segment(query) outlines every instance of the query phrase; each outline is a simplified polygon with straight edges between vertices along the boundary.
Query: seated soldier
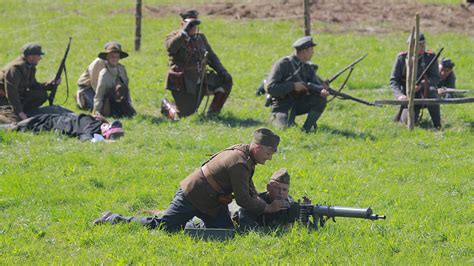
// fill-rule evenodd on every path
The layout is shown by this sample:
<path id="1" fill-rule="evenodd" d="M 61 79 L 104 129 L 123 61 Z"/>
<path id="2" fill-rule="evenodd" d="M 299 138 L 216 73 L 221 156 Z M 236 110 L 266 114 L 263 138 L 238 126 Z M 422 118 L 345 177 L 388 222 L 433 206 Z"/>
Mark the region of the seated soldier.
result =
<path id="1" fill-rule="evenodd" d="M 439 71 L 440 79 L 437 86 L 438 88 L 447 89 L 445 88 L 451 89 L 455 89 L 456 87 L 455 82 L 456 84 L 456 77 L 454 72 L 453 69 L 455 65 L 453 61 L 451 59 L 447 58 L 443 58 L 440 63 L 439 66 Z M 455 98 L 454 93 L 446 93 L 444 98 Z"/>
<path id="2" fill-rule="evenodd" d="M 68 114 L 40 114 L 31 117 L 11 126 L 12 130 L 25 132 L 26 131 L 40 132 L 45 131 L 56 131 L 71 137 L 76 137 L 82 140 L 90 140 L 94 139 L 99 140 L 105 139 L 112 140 L 118 139 L 124 135 L 122 125 L 119 121 L 107 122 L 103 117 L 94 117 L 89 115 L 83 114 L 78 115 L 72 113 Z"/>
<path id="3" fill-rule="evenodd" d="M 129 82 L 125 66 L 119 63 L 119 60 L 128 57 L 127 53 L 123 51 L 120 44 L 116 42 L 109 42 L 105 44 L 105 51 L 98 54 L 98 56 L 88 67 L 78 80 L 78 89 L 76 99 L 79 108 L 86 110 L 92 110 L 93 115 L 120 117 L 131 117 L 137 113 L 132 105 L 128 86 Z"/>
<path id="4" fill-rule="evenodd" d="M 296 204 L 293 198 L 289 195 L 290 177 L 286 169 L 282 168 L 275 172 L 273 174 L 267 185 L 267 190 L 257 195 L 268 204 L 270 204 L 275 200 L 284 200 L 289 202 L 290 209 L 272 213 L 264 213 L 257 215 L 244 208 L 240 208 L 237 212 L 233 214 L 233 220 L 238 224 L 240 229 L 245 230 L 255 229 L 264 227 L 272 229 L 283 226 L 286 226 L 296 221 L 297 213 L 291 213 L 292 207 L 295 203 Z"/>
<path id="5" fill-rule="evenodd" d="M 22 48 L 23 54 L 5 66 L 0 72 L 0 106 L 12 106 L 14 112 L 19 120 L 25 119 L 29 116 L 31 116 L 30 112 L 32 112 L 39 108 L 48 98 L 47 90 L 51 90 L 55 86 L 60 84 L 61 80 L 46 82 L 48 83 L 39 83 L 36 79 L 36 67 L 44 54 L 40 45 L 36 43 L 27 43 Z"/>

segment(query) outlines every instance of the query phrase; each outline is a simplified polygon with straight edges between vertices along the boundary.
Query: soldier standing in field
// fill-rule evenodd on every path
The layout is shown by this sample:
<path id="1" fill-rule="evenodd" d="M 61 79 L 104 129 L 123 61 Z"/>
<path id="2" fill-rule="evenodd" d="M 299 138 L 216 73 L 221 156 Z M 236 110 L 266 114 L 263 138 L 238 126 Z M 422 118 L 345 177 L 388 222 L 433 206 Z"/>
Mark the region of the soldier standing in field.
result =
<path id="1" fill-rule="evenodd" d="M 279 128 L 285 128 L 294 125 L 296 116 L 306 114 L 307 116 L 302 128 L 306 132 L 310 132 L 316 130 L 317 126 L 317 121 L 324 111 L 329 93 L 327 85 L 315 74 L 315 69 L 313 64 L 309 63 L 314 53 L 313 49 L 316 45 L 313 41 L 312 37 L 306 36 L 297 40 L 292 44 L 295 51 L 292 55 L 283 58 L 276 62 L 271 71 L 267 80 L 267 88 L 268 92 L 271 96 L 271 121 L 273 125 Z M 307 85 L 308 81 L 312 83 L 320 89 L 320 93 L 310 91 Z"/>
<path id="2" fill-rule="evenodd" d="M 92 62 L 80 77 L 78 81 L 78 90 L 76 96 L 77 103 L 80 109 L 87 110 L 92 110 L 93 115 L 106 117 L 110 116 L 117 117 L 130 117 L 135 116 L 136 112 L 132 105 L 129 88 L 128 86 L 129 82 L 125 66 L 119 63 L 119 60 L 128 57 L 128 53 L 124 52 L 120 44 L 116 42 L 109 42 L 105 44 L 105 51 L 99 53 L 97 58 Z"/>
<path id="3" fill-rule="evenodd" d="M 390 85 L 396 99 L 401 100 L 407 100 L 406 91 L 406 62 L 407 52 L 402 52 L 397 55 L 395 63 L 394 63 L 390 80 Z M 440 78 L 436 61 L 430 68 L 427 73 L 421 84 L 416 87 L 415 98 L 438 98 L 438 95 L 443 95 L 443 90 L 436 88 Z M 419 38 L 419 49 L 418 53 L 420 56 L 418 60 L 417 73 L 417 80 L 430 62 L 436 55 L 434 52 L 426 50 L 426 45 L 424 33 L 420 33 Z M 433 125 L 437 129 L 441 128 L 440 105 L 430 105 L 427 106 Z M 400 110 L 394 120 L 404 123 L 407 123 L 408 111 L 406 106 Z M 421 105 L 415 105 L 415 120 L 418 121 L 420 116 Z"/>
<path id="4" fill-rule="evenodd" d="M 184 228 L 187 222 L 194 217 L 199 217 L 207 228 L 232 228 L 233 224 L 229 212 L 228 205 L 234 197 L 238 205 L 244 208 L 258 216 L 264 213 L 273 213 L 289 208 L 288 201 L 284 200 L 275 200 L 268 204 L 263 200 L 259 198 L 252 179 L 257 164 L 265 164 L 266 160 L 271 160 L 273 155 L 277 150 L 280 138 L 267 128 L 260 128 L 253 133 L 253 141 L 249 144 L 237 144 L 215 154 L 180 183 L 180 187 L 169 206 L 160 216 L 150 217 L 127 217 L 109 212 L 104 213 L 101 218 L 95 220 L 93 224 L 126 222 L 137 221 L 151 228 L 162 227 L 169 231 L 175 231 Z"/>
<path id="5" fill-rule="evenodd" d="M 198 26 L 201 22 L 198 18 L 198 11 L 191 10 L 180 14 L 182 20 L 180 29 L 172 32 L 166 37 L 165 46 L 169 56 L 169 71 L 167 77 L 166 89 L 170 90 L 178 108 L 178 113 L 180 117 L 186 117 L 196 112 L 204 96 L 208 94 L 215 94 L 207 112 L 210 114 L 216 114 L 220 112 L 231 91 L 233 83 L 231 75 L 226 70 L 209 44 L 204 34 L 199 32 Z M 206 66 L 210 66 L 215 72 L 206 72 Z M 166 116 L 171 117 L 172 115 L 165 114 Z"/>
<path id="6" fill-rule="evenodd" d="M 40 45 L 36 43 L 27 43 L 22 48 L 22 55 L 17 58 L 5 66 L 0 72 L 0 106 L 12 106 L 14 113 L 22 120 L 27 118 L 30 112 L 36 111 L 48 98 L 47 90 L 51 90 L 55 85 L 59 85 L 61 80 L 39 83 L 36 79 L 36 67 L 44 54 Z"/>

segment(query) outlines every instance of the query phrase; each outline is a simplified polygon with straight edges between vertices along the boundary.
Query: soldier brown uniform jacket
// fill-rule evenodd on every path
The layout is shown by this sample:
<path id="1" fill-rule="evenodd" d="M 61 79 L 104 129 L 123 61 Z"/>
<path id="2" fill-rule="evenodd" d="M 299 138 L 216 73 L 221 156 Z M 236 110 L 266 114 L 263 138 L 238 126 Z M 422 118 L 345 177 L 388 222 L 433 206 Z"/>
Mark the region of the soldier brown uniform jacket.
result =
<path id="1" fill-rule="evenodd" d="M 207 52 L 207 64 L 219 74 L 215 74 L 211 75 L 207 74 L 205 78 L 210 90 L 216 89 L 220 87 L 225 91 L 216 94 L 210 107 L 210 111 L 219 112 L 232 88 L 232 81 L 228 82 L 224 82 L 218 77 L 222 73 L 228 73 L 209 44 L 204 34 L 200 33 L 187 37 L 181 30 L 171 32 L 166 38 L 165 44 L 169 57 L 169 63 L 170 69 L 167 76 L 167 81 L 166 88 L 172 91 L 175 100 L 181 116 L 187 116 L 193 114 L 202 99 L 206 93 L 204 85 L 201 94 L 201 99 L 198 99 L 200 85 L 200 77 L 202 74 L 203 68 L 202 64 L 205 53 Z"/>
<path id="2" fill-rule="evenodd" d="M 390 81 L 390 85 L 396 99 L 397 98 L 402 95 L 406 95 L 406 62 L 407 52 L 403 52 L 398 54 L 392 70 Z M 415 98 L 438 98 L 437 90 L 437 86 L 439 79 L 438 63 L 436 61 L 430 68 L 427 73 L 427 78 L 429 85 L 429 89 L 428 94 L 424 96 L 423 88 L 415 94 Z M 429 51 L 425 51 L 418 61 L 417 72 L 417 79 L 420 77 L 423 71 L 434 57 L 436 56 L 434 52 Z M 434 127 L 438 128 L 441 127 L 440 109 L 439 105 L 431 105 L 427 107 L 433 122 Z M 415 108 L 415 119 L 418 120 L 421 106 L 417 105 Z M 402 121 L 406 120 L 407 113 L 406 107 L 401 116 Z"/>
<path id="3" fill-rule="evenodd" d="M 222 189 L 222 194 L 227 194 L 234 193 L 235 199 L 238 205 L 258 215 L 263 214 L 266 203 L 259 199 L 252 178 L 255 168 L 256 162 L 249 150 L 250 145 L 244 144 L 238 144 L 224 150 L 216 154 L 205 164 L 210 174 L 207 178 L 212 178 Z M 219 193 L 213 189 L 207 180 L 200 168 L 195 171 L 181 182 L 181 187 L 186 199 L 190 201 L 192 205 L 200 211 L 211 216 L 216 216 L 222 207 L 227 207 L 218 202 L 218 197 Z"/>
<path id="4" fill-rule="evenodd" d="M 49 83 L 38 83 L 35 76 L 36 72 L 36 67 L 28 64 L 26 61 L 24 56 L 20 56 L 4 67 L 0 72 L 0 105 L 12 105 L 15 113 L 18 114 L 22 112 L 28 112 L 41 106 L 47 99 L 47 94 L 46 90 L 53 88 Z"/>

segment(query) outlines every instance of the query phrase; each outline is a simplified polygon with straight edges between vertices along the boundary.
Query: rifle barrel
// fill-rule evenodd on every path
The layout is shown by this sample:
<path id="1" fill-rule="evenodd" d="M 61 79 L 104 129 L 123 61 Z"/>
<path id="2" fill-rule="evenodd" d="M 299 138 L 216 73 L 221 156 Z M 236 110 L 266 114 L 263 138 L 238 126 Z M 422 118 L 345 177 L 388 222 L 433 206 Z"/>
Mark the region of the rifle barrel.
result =
<path id="1" fill-rule="evenodd" d="M 329 84 L 339 77 L 339 76 L 347 70 L 355 65 L 364 59 L 368 54 L 367 52 L 366 54 L 362 56 L 355 60 L 351 63 L 338 72 L 326 81 Z"/>

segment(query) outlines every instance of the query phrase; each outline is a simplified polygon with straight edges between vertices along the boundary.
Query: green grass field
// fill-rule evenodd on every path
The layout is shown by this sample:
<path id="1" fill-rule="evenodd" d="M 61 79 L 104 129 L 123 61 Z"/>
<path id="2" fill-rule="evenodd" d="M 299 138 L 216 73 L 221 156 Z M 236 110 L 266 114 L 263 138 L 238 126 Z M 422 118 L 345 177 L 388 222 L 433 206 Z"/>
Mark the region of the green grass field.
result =
<path id="1" fill-rule="evenodd" d="M 38 80 L 52 79 L 70 35 L 74 38 L 67 66 L 71 91 L 66 107 L 79 112 L 72 99 L 77 78 L 109 40 L 119 40 L 131 56 L 121 62 L 127 66 L 132 96 L 139 115 L 123 121 L 127 136 L 114 143 L 85 143 L 52 133 L 39 134 L 0 132 L 0 264 L 192 264 L 408 264 L 473 264 L 474 109 L 472 104 L 442 106 L 443 131 L 432 131 L 426 110 L 425 123 L 411 131 L 391 122 L 397 107 L 375 108 L 339 100 L 331 101 L 319 122 L 320 130 L 314 134 L 305 134 L 295 127 L 284 131 L 275 130 L 282 138 L 278 153 L 266 165 L 258 166 L 254 178 L 258 190 L 263 190 L 270 175 L 279 168 L 286 167 L 292 177 L 291 193 L 296 199 L 308 194 L 314 202 L 343 206 L 372 207 L 376 213 L 387 215 L 387 220 L 376 221 L 340 219 L 315 232 L 297 226 L 283 234 L 249 233 L 225 242 L 199 241 L 179 233 L 171 234 L 159 230 L 151 231 L 134 224 L 92 227 L 89 223 L 106 210 L 132 215 L 143 209 L 165 209 L 172 198 L 180 181 L 206 160 L 208 155 L 233 144 L 249 142 L 254 128 L 268 125 L 269 109 L 263 107 L 263 98 L 254 96 L 256 88 L 275 60 L 291 53 L 291 43 L 302 34 L 301 21 L 239 21 L 203 16 L 202 30 L 235 80 L 234 88 L 222 114 L 218 118 L 204 119 L 196 115 L 177 122 L 170 122 L 162 118 L 159 107 L 162 98 L 172 96 L 163 88 L 168 59 L 163 44 L 164 36 L 178 26 L 179 17 L 144 18 L 141 52 L 133 52 L 134 16 L 123 10 L 133 10 L 133 1 L 3 0 L 0 9 L 1 30 L 0 64 L 4 65 L 19 55 L 21 46 L 28 41 L 40 41 L 46 54 L 38 67 Z M 317 45 L 313 61 L 320 66 L 319 74 L 326 78 L 367 51 L 370 55 L 356 68 L 346 92 L 369 100 L 393 98 L 388 82 L 392 65 L 398 52 L 406 49 L 406 31 L 375 35 L 367 34 L 318 34 L 318 25 L 314 25 Z M 445 55 L 455 60 L 458 88 L 474 90 L 474 38 L 463 34 L 425 32 L 431 50 L 445 46 Z M 183 4 L 187 1 L 146 0 L 146 4 L 173 3 Z M 57 104 L 65 100 L 65 86 L 61 85 L 57 97 Z M 437 1 L 432 2 L 453 4 L 459 1 Z M 25 5 L 36 6 L 29 10 Z"/>

